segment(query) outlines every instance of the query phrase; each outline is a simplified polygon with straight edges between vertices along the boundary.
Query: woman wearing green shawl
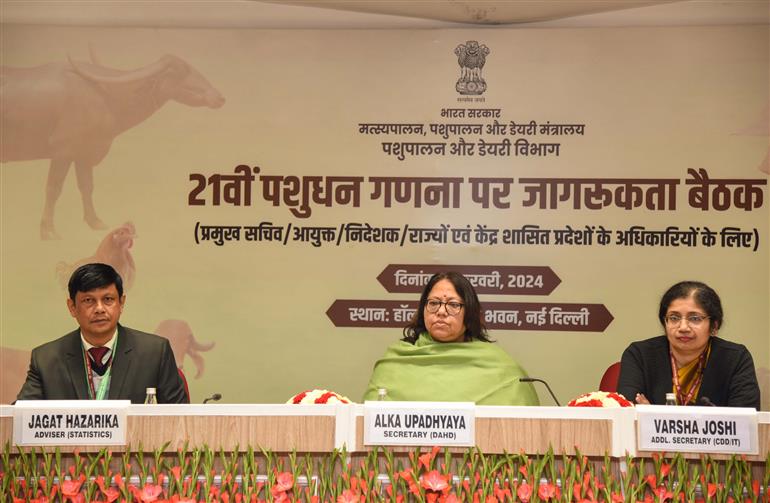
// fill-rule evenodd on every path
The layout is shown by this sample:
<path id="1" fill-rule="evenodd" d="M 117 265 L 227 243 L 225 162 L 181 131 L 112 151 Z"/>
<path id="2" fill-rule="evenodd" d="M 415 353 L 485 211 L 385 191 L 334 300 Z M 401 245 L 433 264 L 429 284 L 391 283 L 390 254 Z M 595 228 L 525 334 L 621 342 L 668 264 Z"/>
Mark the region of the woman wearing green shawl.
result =
<path id="1" fill-rule="evenodd" d="M 490 340 L 483 325 L 479 300 L 474 288 L 464 276 L 456 272 L 436 273 L 429 281 L 422 293 L 418 309 L 409 326 L 405 327 L 403 339 L 389 347 L 384 355 L 375 365 L 364 400 L 377 400 L 379 389 L 386 389 L 388 400 L 403 401 L 460 401 L 473 402 L 479 405 L 539 405 L 538 397 L 531 384 L 518 382 L 526 373 L 509 355 Z"/>

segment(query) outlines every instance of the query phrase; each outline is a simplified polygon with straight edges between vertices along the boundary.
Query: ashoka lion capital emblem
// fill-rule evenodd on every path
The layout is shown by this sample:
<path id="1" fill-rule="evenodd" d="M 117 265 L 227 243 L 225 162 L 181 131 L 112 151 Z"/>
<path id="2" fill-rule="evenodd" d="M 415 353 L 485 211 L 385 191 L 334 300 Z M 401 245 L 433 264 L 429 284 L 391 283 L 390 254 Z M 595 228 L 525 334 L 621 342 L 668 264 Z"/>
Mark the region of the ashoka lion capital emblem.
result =
<path id="1" fill-rule="evenodd" d="M 461 74 L 456 84 L 456 88 L 457 92 L 463 95 L 481 95 L 486 91 L 487 85 L 481 74 L 482 69 L 485 63 L 485 58 L 490 52 L 489 48 L 485 45 L 481 45 L 476 41 L 472 40 L 462 44 L 458 45 L 454 51 L 458 58 L 458 63 L 461 69 Z"/>

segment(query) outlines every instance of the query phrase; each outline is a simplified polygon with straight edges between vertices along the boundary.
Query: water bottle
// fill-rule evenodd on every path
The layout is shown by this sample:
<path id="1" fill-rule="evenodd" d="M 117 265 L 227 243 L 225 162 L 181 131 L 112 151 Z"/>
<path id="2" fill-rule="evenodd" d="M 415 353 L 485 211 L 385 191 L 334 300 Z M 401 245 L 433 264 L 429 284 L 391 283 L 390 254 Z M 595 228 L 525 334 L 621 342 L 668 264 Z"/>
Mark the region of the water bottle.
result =
<path id="1" fill-rule="evenodd" d="M 383 388 L 378 388 L 377 392 L 378 396 L 377 400 L 380 401 L 385 401 L 387 396 L 387 389 Z"/>
<path id="2" fill-rule="evenodd" d="M 148 387 L 147 389 L 146 387 L 146 397 L 144 403 L 145 404 L 158 404 L 156 392 L 156 388 L 152 387 Z"/>
<path id="3" fill-rule="evenodd" d="M 677 405 L 675 393 L 667 393 L 666 396 L 666 401 L 665 405 Z"/>

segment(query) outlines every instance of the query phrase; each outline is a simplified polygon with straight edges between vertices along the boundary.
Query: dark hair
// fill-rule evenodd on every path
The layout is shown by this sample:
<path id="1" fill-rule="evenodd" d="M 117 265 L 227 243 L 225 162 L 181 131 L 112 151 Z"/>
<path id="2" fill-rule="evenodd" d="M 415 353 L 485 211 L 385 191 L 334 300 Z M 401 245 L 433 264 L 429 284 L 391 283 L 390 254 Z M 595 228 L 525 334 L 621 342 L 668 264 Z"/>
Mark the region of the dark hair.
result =
<path id="1" fill-rule="evenodd" d="M 450 271 L 434 274 L 427 283 L 421 295 L 418 308 L 411 322 L 403 331 L 404 336 L 402 340 L 414 344 L 421 334 L 428 331 L 425 325 L 424 312 L 429 293 L 438 282 L 445 279 L 451 282 L 463 302 L 464 324 L 466 328 L 463 339 L 467 342 L 476 339 L 487 342 L 492 342 L 488 336 L 482 319 L 480 303 L 476 292 L 471 283 L 460 273 Z"/>
<path id="2" fill-rule="evenodd" d="M 117 290 L 119 298 L 123 296 L 123 286 L 121 277 L 112 266 L 101 263 L 92 263 L 81 266 L 74 271 L 71 276 L 68 283 L 68 290 L 70 299 L 74 302 L 76 297 L 77 292 L 86 292 L 98 288 L 107 287 L 114 284 Z"/>
<path id="3" fill-rule="evenodd" d="M 723 311 L 720 298 L 716 292 L 710 287 L 702 282 L 692 281 L 683 281 L 674 285 L 667 290 L 661 299 L 659 309 L 659 319 L 661 324 L 665 327 L 665 317 L 669 307 L 674 300 L 687 298 L 692 295 L 697 304 L 705 311 L 709 318 L 709 329 L 721 328 L 723 324 Z"/>

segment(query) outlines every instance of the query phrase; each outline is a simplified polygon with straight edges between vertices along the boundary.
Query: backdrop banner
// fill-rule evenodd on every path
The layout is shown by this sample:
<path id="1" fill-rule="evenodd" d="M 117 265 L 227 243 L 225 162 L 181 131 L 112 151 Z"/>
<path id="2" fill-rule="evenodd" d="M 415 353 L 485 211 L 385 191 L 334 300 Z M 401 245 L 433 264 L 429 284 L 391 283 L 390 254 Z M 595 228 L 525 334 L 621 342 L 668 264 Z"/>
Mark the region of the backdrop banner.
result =
<path id="1" fill-rule="evenodd" d="M 454 269 L 466 274 L 479 291 L 489 335 L 534 377 L 546 379 L 562 402 L 597 388 L 603 373 L 629 343 L 664 333 L 657 319 L 658 300 L 668 287 L 681 280 L 704 280 L 722 296 L 726 319 L 719 336 L 746 345 L 753 355 L 763 393 L 763 410 L 770 408 L 770 282 L 768 178 L 769 27 L 420 30 L 263 30 L 32 26 L 11 24 L 2 26 L 2 198 L 0 340 L 3 402 L 13 401 L 25 377 L 30 349 L 76 328 L 65 306 L 67 278 L 76 267 L 91 260 L 111 263 L 124 278 L 128 298 L 122 324 L 169 338 L 196 403 L 218 391 L 226 402 L 279 403 L 306 389 L 326 388 L 360 401 L 373 365 L 414 314 L 421 289 L 433 272 Z M 553 403 L 545 389 L 539 389 L 542 404 Z"/>

